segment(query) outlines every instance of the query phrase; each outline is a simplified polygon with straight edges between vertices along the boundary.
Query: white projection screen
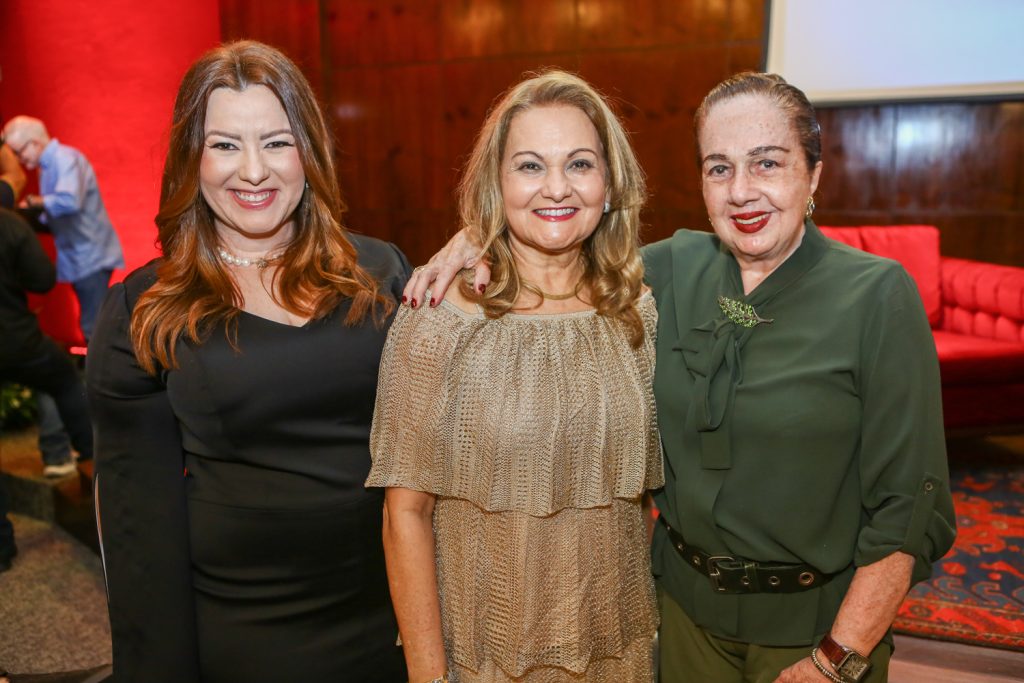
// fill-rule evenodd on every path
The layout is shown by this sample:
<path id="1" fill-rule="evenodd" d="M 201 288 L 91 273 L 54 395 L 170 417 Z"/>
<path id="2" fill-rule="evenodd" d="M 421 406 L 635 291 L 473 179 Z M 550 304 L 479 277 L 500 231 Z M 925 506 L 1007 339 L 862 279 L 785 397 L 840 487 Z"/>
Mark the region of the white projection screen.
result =
<path id="1" fill-rule="evenodd" d="M 766 71 L 778 73 L 805 92 L 813 103 L 820 105 L 892 101 L 987 98 L 1012 99 L 1024 98 L 1024 0 L 770 0 Z"/>

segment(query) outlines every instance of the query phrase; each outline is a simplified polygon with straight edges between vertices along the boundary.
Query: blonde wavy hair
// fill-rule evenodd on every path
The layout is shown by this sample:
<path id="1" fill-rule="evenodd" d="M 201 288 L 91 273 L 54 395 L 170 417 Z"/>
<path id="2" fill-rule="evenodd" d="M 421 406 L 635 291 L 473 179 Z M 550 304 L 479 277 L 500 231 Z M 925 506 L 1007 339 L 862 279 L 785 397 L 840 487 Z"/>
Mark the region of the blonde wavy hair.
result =
<path id="1" fill-rule="evenodd" d="M 460 293 L 481 306 L 488 317 L 497 318 L 511 310 L 523 290 L 536 291 L 520 278 L 509 244 L 508 226 L 501 190 L 501 167 L 511 122 L 518 113 L 537 107 L 572 106 L 582 110 L 594 125 L 600 140 L 607 170 L 608 201 L 611 207 L 582 247 L 584 267 L 583 283 L 589 288 L 597 313 L 622 321 L 629 332 L 631 343 L 636 347 L 644 340 L 643 324 L 635 305 L 643 290 L 643 267 L 639 251 L 640 212 L 646 200 L 645 178 L 621 123 L 602 95 L 582 78 L 564 71 L 550 70 L 530 77 L 509 89 L 492 108 L 479 134 L 458 188 L 458 200 L 461 223 L 484 248 L 484 253 L 491 265 L 491 281 L 483 295 L 473 290 L 471 279 L 465 275 L 460 282 Z"/>
<path id="2" fill-rule="evenodd" d="M 212 49 L 195 62 L 184 76 L 175 101 L 168 153 L 163 172 L 159 210 L 156 220 L 163 257 L 157 268 L 157 282 L 140 296 L 131 317 L 131 336 L 139 366 L 151 373 L 176 367 L 175 346 L 180 337 L 198 343 L 217 324 L 222 324 L 233 345 L 241 294 L 217 254 L 218 240 L 213 213 L 200 192 L 199 171 L 204 144 L 206 108 L 211 93 L 218 88 L 242 89 L 263 84 L 276 95 L 287 115 L 308 185 L 295 211 L 295 233 L 274 276 L 280 305 L 297 316 L 323 318 L 345 299 L 352 300 L 343 324 L 354 326 L 370 314 L 379 323 L 395 303 L 380 294 L 377 281 L 357 264 L 357 254 L 342 225 L 343 203 L 336 179 L 330 132 L 314 93 L 298 67 L 280 51 L 256 41 L 239 41 Z"/>

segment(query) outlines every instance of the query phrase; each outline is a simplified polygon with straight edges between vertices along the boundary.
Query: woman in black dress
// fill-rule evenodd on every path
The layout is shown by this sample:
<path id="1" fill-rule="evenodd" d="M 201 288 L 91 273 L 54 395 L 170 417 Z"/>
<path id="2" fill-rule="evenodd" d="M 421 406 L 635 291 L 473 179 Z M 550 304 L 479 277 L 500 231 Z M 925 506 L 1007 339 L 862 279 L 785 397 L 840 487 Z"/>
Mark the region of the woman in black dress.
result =
<path id="1" fill-rule="evenodd" d="M 186 74 L 176 100 L 157 223 L 163 255 L 111 289 L 90 347 L 88 382 L 97 438 L 97 501 L 108 588 L 116 681 L 145 682 L 404 681 L 405 673 L 386 582 L 381 542 L 381 492 L 362 487 L 370 467 L 368 440 L 380 355 L 397 298 L 408 275 L 408 263 L 395 246 L 345 232 L 340 221 L 342 209 L 325 122 L 306 79 L 286 56 L 260 43 L 238 42 L 209 51 Z"/>

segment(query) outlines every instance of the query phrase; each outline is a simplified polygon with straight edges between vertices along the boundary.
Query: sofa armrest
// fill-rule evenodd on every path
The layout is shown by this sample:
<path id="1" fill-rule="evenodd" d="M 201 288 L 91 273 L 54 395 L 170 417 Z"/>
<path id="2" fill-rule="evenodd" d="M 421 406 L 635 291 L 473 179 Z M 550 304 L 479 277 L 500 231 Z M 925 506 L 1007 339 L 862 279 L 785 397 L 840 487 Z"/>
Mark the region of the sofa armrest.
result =
<path id="1" fill-rule="evenodd" d="M 964 259 L 942 257 L 941 262 L 943 313 L 940 329 L 955 333 L 1014 342 L 1024 343 L 1024 268 L 1005 266 Z"/>

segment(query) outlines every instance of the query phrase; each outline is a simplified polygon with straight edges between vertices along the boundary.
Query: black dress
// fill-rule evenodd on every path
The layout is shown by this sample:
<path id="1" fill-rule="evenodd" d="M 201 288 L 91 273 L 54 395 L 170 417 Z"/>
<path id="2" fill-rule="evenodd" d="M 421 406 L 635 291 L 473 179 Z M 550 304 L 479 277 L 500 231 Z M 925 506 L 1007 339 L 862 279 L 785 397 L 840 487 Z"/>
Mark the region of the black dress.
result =
<path id="1" fill-rule="evenodd" d="M 363 488 L 370 466 L 368 443 L 380 356 L 388 327 L 371 322 L 346 328 L 347 301 L 325 318 L 295 328 L 242 312 L 238 321 L 236 351 L 219 327 L 201 345 L 178 344 L 178 368 L 154 379 L 136 365 L 127 334 L 131 305 L 156 279 L 152 263 L 113 288 L 105 304 L 89 352 L 88 381 L 97 435 L 97 482 L 113 638 L 115 681 L 238 682 L 406 681 L 388 590 L 381 542 L 382 492 Z M 353 236 L 361 264 L 381 280 L 383 293 L 398 297 L 409 272 L 407 261 L 393 245 Z"/>

